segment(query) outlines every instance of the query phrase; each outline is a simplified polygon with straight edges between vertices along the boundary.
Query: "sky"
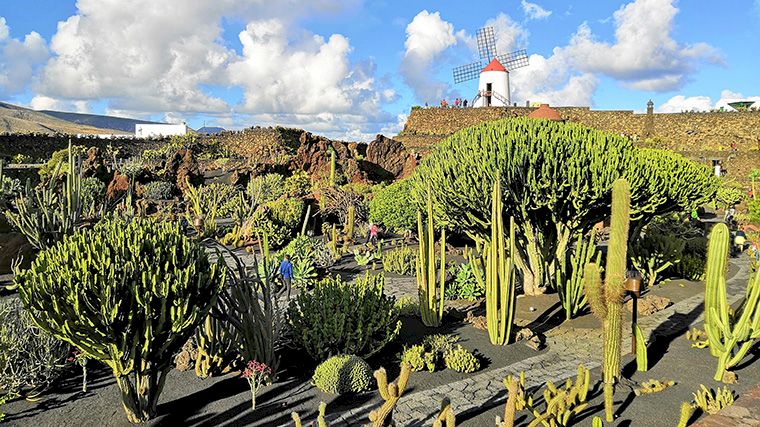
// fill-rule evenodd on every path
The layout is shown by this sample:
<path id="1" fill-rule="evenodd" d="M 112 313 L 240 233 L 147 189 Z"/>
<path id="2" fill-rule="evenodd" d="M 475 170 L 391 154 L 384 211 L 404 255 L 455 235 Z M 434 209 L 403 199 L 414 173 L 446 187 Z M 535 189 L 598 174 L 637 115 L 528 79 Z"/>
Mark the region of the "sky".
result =
<path id="1" fill-rule="evenodd" d="M 93 113 L 188 124 L 195 129 L 204 125 L 236 129 L 252 126 L 284 125 L 298 127 L 334 138 L 369 142 L 378 133 L 393 136 L 401 130 L 412 105 L 438 104 L 442 98 L 474 98 L 478 81 L 453 84 L 452 68 L 479 60 L 474 33 L 485 25 L 495 28 L 498 54 L 527 48 L 530 65 L 510 72 L 512 102 L 547 102 L 553 105 L 643 111 L 651 98 L 657 112 L 703 111 L 721 107 L 736 99 L 760 100 L 760 0 L 711 1 L 699 0 L 568 1 L 564 0 L 437 1 L 281 0 L 1 0 L 0 5 L 0 100 L 31 108 Z"/>

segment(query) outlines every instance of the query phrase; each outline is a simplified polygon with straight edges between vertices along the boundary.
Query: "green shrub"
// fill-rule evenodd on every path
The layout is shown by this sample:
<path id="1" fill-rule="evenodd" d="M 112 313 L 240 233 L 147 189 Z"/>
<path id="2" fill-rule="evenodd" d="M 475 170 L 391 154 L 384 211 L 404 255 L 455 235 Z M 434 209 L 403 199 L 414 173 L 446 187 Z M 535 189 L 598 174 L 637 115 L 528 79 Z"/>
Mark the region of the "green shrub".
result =
<path id="1" fill-rule="evenodd" d="M 325 269 L 333 265 L 335 261 L 335 257 L 331 249 L 325 244 L 323 240 L 299 234 L 282 249 L 279 254 L 281 259 L 285 254 L 289 255 L 292 261 L 303 261 L 308 263 L 315 268 Z"/>
<path id="2" fill-rule="evenodd" d="M 754 199 L 748 202 L 749 217 L 750 221 L 756 224 L 760 224 L 760 199 Z"/>
<path id="3" fill-rule="evenodd" d="M 332 356 L 342 354 L 355 354 L 363 357 L 367 357 L 379 351 L 397 336 L 401 325 L 395 305 L 395 298 L 383 293 L 383 275 L 368 277 L 356 284 L 343 282 L 340 277 L 325 279 L 316 285 L 313 291 L 300 293 L 290 304 L 288 311 L 294 342 L 308 353 L 315 361 L 323 361 Z"/>
<path id="4" fill-rule="evenodd" d="M 277 199 L 284 194 L 284 178 L 278 174 L 267 174 L 252 178 L 249 182 L 246 189 L 246 193 L 250 199 L 252 204 L 254 207 Z"/>
<path id="5" fill-rule="evenodd" d="M 291 197 L 285 197 L 267 203 L 271 213 L 271 218 L 277 223 L 291 230 L 295 230 L 301 223 L 304 206 L 303 200 Z"/>
<path id="6" fill-rule="evenodd" d="M 370 203 L 370 213 L 369 218 L 371 222 L 382 224 L 386 227 L 395 231 L 400 232 L 414 229 L 416 222 L 417 209 L 412 198 L 411 191 L 411 181 L 407 180 L 403 180 L 392 184 L 382 189 L 376 193 Z"/>
<path id="7" fill-rule="evenodd" d="M 143 219 L 126 220 L 107 218 L 91 229 L 81 229 L 49 249 L 41 251 L 28 270 L 17 272 L 14 282 L 25 305 L 41 328 L 78 348 L 90 358 L 101 361 L 112 369 L 122 394 L 123 404 L 130 422 L 143 422 L 155 415 L 157 402 L 167 374 L 171 370 L 173 356 L 184 344 L 207 315 L 224 283 L 224 271 L 219 263 L 211 264 L 203 246 L 185 236 L 178 224 L 153 222 Z"/>
<path id="8" fill-rule="evenodd" d="M 416 268 L 416 261 L 417 251 L 409 247 L 402 243 L 402 246 L 385 252 L 382 257 L 383 267 L 385 271 L 391 272 L 402 275 L 414 275 Z"/>
<path id="9" fill-rule="evenodd" d="M 745 192 L 741 184 L 732 179 L 722 178 L 720 180 L 720 185 L 716 191 L 715 198 L 716 207 L 724 210 L 740 203 L 744 200 Z"/>
<path id="10" fill-rule="evenodd" d="M 176 190 L 176 186 L 172 183 L 161 181 L 155 181 L 147 184 L 143 186 L 143 197 L 147 199 L 158 200 L 168 200 L 173 198 Z"/>
<path id="11" fill-rule="evenodd" d="M 341 355 L 331 357 L 317 366 L 312 379 L 312 383 L 319 389 L 324 392 L 333 394 L 358 393 L 369 390 L 373 381 L 373 373 L 370 366 L 360 357 L 353 355 Z"/>
<path id="12" fill-rule="evenodd" d="M 447 368 L 458 372 L 469 373 L 474 372 L 480 369 L 480 363 L 476 357 L 468 350 L 459 345 L 444 354 L 444 361 Z"/>
<path id="13" fill-rule="evenodd" d="M 296 171 L 289 177 L 284 180 L 283 187 L 284 193 L 291 197 L 303 197 L 311 193 L 312 183 L 309 174 L 304 171 Z"/>
<path id="14" fill-rule="evenodd" d="M 42 391 L 47 388 L 61 375 L 64 361 L 69 354 L 70 345 L 59 340 L 37 326 L 31 316 L 24 308 L 20 300 L 16 298 L 0 300 L 0 390 L 13 398 L 26 392 L 33 394 Z"/>
<path id="15" fill-rule="evenodd" d="M 54 152 L 51 156 L 51 158 L 38 169 L 39 176 L 44 180 L 57 170 L 60 175 L 68 174 L 69 170 L 68 157 L 69 159 L 69 149 L 65 148 Z M 75 158 L 85 153 L 86 148 L 82 146 L 72 146 L 71 148 Z"/>

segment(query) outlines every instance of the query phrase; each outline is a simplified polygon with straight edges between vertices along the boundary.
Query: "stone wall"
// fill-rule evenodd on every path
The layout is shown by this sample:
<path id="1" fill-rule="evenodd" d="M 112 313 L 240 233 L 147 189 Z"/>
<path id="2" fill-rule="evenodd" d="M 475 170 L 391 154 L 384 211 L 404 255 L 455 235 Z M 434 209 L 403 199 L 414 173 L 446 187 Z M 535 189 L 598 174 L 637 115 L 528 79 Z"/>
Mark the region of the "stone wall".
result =
<path id="1" fill-rule="evenodd" d="M 627 110 L 592 110 L 587 107 L 553 107 L 566 121 L 580 123 L 603 130 L 628 135 L 642 145 L 666 148 L 682 153 L 688 157 L 708 163 L 711 158 L 721 159 L 730 176 L 744 181 L 751 168 L 760 168 L 760 112 L 720 112 L 708 113 L 640 114 Z M 413 109 L 402 132 L 394 138 L 402 142 L 410 149 L 423 154 L 429 151 L 438 143 L 458 130 L 487 121 L 510 117 L 527 116 L 535 108 L 523 107 L 494 108 L 461 109 L 417 108 Z"/>
<path id="2" fill-rule="evenodd" d="M 107 139 L 84 136 L 80 137 L 61 134 L 5 134 L 0 134 L 0 158 L 8 159 L 17 154 L 23 154 L 38 160 L 48 160 L 54 152 L 68 147 L 69 139 L 73 145 L 104 148 L 110 145 L 114 148 L 118 148 L 123 156 L 137 155 L 146 149 L 155 148 L 169 141 L 169 139 L 153 139 L 121 138 Z"/>

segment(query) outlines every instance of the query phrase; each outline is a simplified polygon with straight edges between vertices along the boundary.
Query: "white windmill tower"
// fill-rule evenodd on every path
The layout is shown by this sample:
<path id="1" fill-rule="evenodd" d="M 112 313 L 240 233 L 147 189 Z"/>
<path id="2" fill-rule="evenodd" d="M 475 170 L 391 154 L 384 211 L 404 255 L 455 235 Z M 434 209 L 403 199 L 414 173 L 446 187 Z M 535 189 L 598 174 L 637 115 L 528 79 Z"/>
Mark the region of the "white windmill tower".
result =
<path id="1" fill-rule="evenodd" d="M 478 92 L 470 105 L 476 107 L 507 106 L 511 105 L 509 81 L 509 71 L 527 66 L 529 62 L 526 50 L 522 49 L 508 54 L 499 55 L 496 50 L 495 36 L 493 27 L 485 27 L 477 30 L 477 46 L 481 60 L 473 63 L 453 68 L 454 83 L 459 83 L 479 78 Z M 487 61 L 487 65 L 483 67 L 483 61 Z"/>

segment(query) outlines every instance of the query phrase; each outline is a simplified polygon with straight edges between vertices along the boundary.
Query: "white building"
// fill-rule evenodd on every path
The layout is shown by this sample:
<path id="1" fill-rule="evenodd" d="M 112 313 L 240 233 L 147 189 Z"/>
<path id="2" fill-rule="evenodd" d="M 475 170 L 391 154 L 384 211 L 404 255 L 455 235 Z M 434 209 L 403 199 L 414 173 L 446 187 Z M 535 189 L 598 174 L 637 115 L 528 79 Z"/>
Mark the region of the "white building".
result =
<path id="1" fill-rule="evenodd" d="M 479 78 L 478 91 L 478 96 L 475 101 L 473 107 L 505 107 L 510 105 L 509 73 L 503 65 L 495 58 L 481 71 Z"/>
<path id="2" fill-rule="evenodd" d="M 164 137 L 165 136 L 182 136 L 187 134 L 188 129 L 185 124 L 135 124 L 135 136 L 139 138 Z"/>

